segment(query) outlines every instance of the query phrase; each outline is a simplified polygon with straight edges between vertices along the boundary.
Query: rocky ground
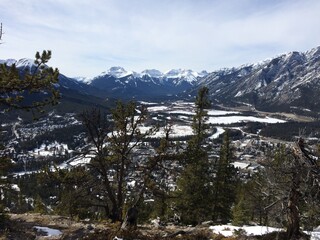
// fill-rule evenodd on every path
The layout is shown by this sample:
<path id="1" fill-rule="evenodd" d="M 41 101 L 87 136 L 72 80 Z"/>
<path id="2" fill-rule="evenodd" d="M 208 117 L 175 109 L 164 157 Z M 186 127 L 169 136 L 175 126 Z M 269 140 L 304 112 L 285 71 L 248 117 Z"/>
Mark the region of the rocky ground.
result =
<path id="1" fill-rule="evenodd" d="M 9 218 L 6 222 L 5 226 L 0 230 L 0 240 L 29 240 L 33 239 L 40 240 L 52 240 L 56 239 L 69 240 L 83 239 L 90 240 L 164 240 L 247 240 L 272 240 L 276 239 L 280 240 L 286 237 L 284 232 L 275 232 L 260 236 L 246 236 L 240 232 L 234 236 L 230 237 L 225 237 L 221 235 L 214 234 L 209 228 L 209 226 L 203 225 L 195 227 L 179 226 L 165 226 L 165 227 L 150 225 L 139 225 L 137 229 L 131 229 L 124 231 L 120 229 L 120 224 L 112 224 L 108 222 L 91 222 L 90 220 L 80 221 L 71 220 L 70 218 L 61 216 L 33 214 L 9 214 Z M 300 238 L 304 240 L 309 239 L 307 235 Z"/>
<path id="2" fill-rule="evenodd" d="M 106 222 L 92 222 L 88 220 L 80 221 L 71 220 L 70 218 L 66 217 L 51 215 L 29 214 L 9 214 L 9 220 L 5 227 L 1 232 L 0 239 L 22 239 L 26 240 L 33 239 L 43 240 L 54 239 L 96 239 L 94 240 L 103 239 L 139 239 L 143 240 L 147 239 L 208 239 L 212 233 L 208 228 L 204 226 L 195 228 L 196 227 L 182 227 L 176 226 L 156 227 L 152 225 L 139 225 L 137 230 L 132 229 L 125 231 L 120 231 L 120 226 L 117 224 L 113 224 Z M 49 230 L 49 236 L 47 230 L 43 231 L 39 230 L 42 226 Z M 54 235 L 50 235 L 52 232 L 56 232 L 60 230 L 60 234 Z M 193 237 L 198 236 L 197 238 Z"/>
<path id="3" fill-rule="evenodd" d="M 95 223 L 94 224 L 88 221 L 76 221 L 66 217 L 51 215 L 29 214 L 10 214 L 9 217 L 10 219 L 7 224 L 5 228 L 2 232 L 2 239 L 60 239 L 82 239 L 90 235 L 95 233 L 109 230 L 112 226 L 111 224 Z M 41 227 L 44 227 L 50 230 L 41 230 Z"/>

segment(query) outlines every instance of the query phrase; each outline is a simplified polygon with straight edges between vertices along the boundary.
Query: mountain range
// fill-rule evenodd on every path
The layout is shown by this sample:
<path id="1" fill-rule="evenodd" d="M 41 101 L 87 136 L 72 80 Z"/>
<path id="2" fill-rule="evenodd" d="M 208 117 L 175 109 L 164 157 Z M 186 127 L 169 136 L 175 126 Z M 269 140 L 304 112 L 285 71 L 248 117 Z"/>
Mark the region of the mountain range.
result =
<path id="1" fill-rule="evenodd" d="M 85 78 L 70 78 L 60 73 L 59 87 L 64 97 L 85 102 L 90 99 L 89 104 L 95 102 L 102 102 L 106 99 L 115 98 L 145 100 L 176 98 L 188 98 L 195 96 L 199 87 L 204 85 L 209 88 L 210 96 L 215 103 L 232 105 L 239 104 L 246 104 L 260 110 L 273 111 L 294 111 L 311 112 L 320 110 L 320 46 L 305 52 L 290 52 L 258 63 L 242 65 L 238 67 L 221 69 L 210 73 L 203 71 L 199 73 L 191 70 L 175 69 L 163 73 L 154 69 L 145 70 L 140 73 L 128 71 L 121 67 L 113 67 L 91 79 Z M 19 69 L 32 68 L 34 60 L 22 59 L 18 61 L 10 59 L 0 61 L 9 65 L 15 63 Z"/>
<path id="2" fill-rule="evenodd" d="M 90 85 L 104 91 L 106 95 L 121 98 L 150 99 L 160 97 L 169 97 L 189 89 L 196 85 L 199 80 L 208 74 L 205 70 L 200 73 L 190 70 L 178 69 L 174 69 L 164 73 L 154 69 L 145 70 L 140 73 L 132 71 L 127 71 L 121 67 L 112 67 L 107 71 L 102 73 L 92 79 L 82 78 L 77 79 Z"/>

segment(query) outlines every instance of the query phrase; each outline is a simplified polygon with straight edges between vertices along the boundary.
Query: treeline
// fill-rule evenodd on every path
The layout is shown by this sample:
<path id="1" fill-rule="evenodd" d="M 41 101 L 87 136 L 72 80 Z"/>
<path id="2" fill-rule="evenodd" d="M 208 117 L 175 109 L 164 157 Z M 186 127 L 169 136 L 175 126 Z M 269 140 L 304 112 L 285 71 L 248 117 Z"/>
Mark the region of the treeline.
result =
<path id="1" fill-rule="evenodd" d="M 313 122 L 308 122 L 304 123 L 298 122 L 291 122 L 268 125 L 265 129 L 262 129 L 261 134 L 261 135 L 269 137 L 273 137 L 283 139 L 289 141 L 293 141 L 297 139 L 295 138 L 294 140 L 293 136 L 298 137 L 302 136 L 308 138 L 320 138 L 320 121 L 317 121 Z"/>

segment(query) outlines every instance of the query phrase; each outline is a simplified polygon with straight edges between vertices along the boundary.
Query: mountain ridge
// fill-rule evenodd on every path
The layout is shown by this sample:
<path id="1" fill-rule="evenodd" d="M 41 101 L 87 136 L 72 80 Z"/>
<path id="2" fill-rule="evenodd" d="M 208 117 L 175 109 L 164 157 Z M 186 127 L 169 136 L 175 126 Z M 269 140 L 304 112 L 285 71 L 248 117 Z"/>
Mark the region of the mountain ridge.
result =
<path id="1" fill-rule="evenodd" d="M 148 69 L 139 73 L 132 71 L 127 71 L 122 67 L 112 67 L 107 71 L 93 78 L 91 81 L 87 81 L 88 84 L 104 91 L 110 96 L 123 98 L 148 99 L 156 97 L 171 97 L 179 93 L 191 89 L 199 80 L 199 79 L 207 74 L 206 72 L 197 73 L 197 72 L 191 70 L 177 69 L 173 69 L 163 73 L 155 69 Z"/>
<path id="2" fill-rule="evenodd" d="M 312 110 L 320 110 L 318 106 L 320 103 L 317 97 L 320 93 L 320 47 L 318 47 L 306 52 L 299 52 L 293 51 L 262 62 L 258 64 L 253 64 L 230 69 L 227 71 L 218 71 L 210 73 L 199 81 L 197 87 L 204 85 L 208 86 L 212 97 L 219 102 L 244 102 L 251 105 L 256 108 L 263 110 L 277 109 L 278 110 L 290 111 L 292 107 L 301 108 L 309 108 Z"/>
<path id="3" fill-rule="evenodd" d="M 139 73 L 135 71 L 128 71 L 123 68 L 124 67 L 118 66 L 114 66 L 105 71 L 98 75 L 92 78 L 84 77 L 73 77 L 76 79 L 82 82 L 89 84 L 95 79 L 101 77 L 108 76 L 106 75 L 111 76 L 115 78 L 120 78 L 129 77 L 131 76 L 135 78 L 142 78 L 145 76 L 147 76 L 151 78 L 166 79 L 175 78 L 183 78 L 187 79 L 191 82 L 197 78 L 206 76 L 208 73 L 204 70 L 200 72 L 198 72 L 188 69 L 171 69 L 167 71 L 163 72 L 160 71 L 156 69 L 146 69 L 142 71 Z"/>
<path id="4" fill-rule="evenodd" d="M 282 111 L 291 112 L 297 109 L 306 109 L 309 111 L 320 111 L 320 47 L 316 47 L 305 52 L 300 52 L 294 51 L 278 55 L 256 63 L 246 64 L 231 68 L 223 68 L 210 73 L 204 72 L 199 73 L 191 70 L 179 69 L 173 69 L 164 73 L 155 69 L 149 69 L 145 70 L 140 73 L 125 70 L 123 67 L 113 67 L 93 78 L 69 78 L 61 73 L 59 77 L 60 81 L 59 86 L 63 92 L 72 90 L 78 92 L 84 96 L 88 96 L 92 95 L 103 99 L 108 98 L 114 98 L 142 100 L 161 99 L 189 99 L 194 97 L 201 86 L 208 86 L 210 95 L 214 103 L 229 105 L 235 105 L 243 103 L 259 110 L 268 111 Z M 0 63 L 16 64 L 22 68 L 27 67 L 32 68 L 32 60 L 25 59 L 17 60 L 10 59 L 6 60 L 0 60 Z"/>

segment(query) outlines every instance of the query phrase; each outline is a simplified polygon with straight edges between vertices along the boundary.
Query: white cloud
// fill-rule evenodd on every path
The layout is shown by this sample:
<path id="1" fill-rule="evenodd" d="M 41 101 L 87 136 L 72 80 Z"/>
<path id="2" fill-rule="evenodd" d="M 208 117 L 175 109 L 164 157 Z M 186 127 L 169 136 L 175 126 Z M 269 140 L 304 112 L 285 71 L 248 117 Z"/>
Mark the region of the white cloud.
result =
<path id="1" fill-rule="evenodd" d="M 320 35 L 320 19 L 318 15 L 320 8 L 320 2 L 316 0 L 274 1 L 242 0 L 211 1 L 207 0 L 194 1 L 190 0 L 167 0 L 161 1 L 139 0 L 112 0 L 104 1 L 64 0 L 31 1 L 0 1 L 0 20 L 3 24 L 5 33 L 1 50 L 0 58 L 12 58 L 33 57 L 36 51 L 44 49 L 51 49 L 53 53 L 52 65 L 59 68 L 61 72 L 71 76 L 83 75 L 88 76 L 94 76 L 114 65 L 120 65 L 130 70 L 140 71 L 147 68 L 157 68 L 163 71 L 173 68 L 191 68 L 199 71 L 205 69 L 211 71 L 221 67 L 229 67 L 257 61 L 291 50 L 304 51 L 317 46 Z"/>

